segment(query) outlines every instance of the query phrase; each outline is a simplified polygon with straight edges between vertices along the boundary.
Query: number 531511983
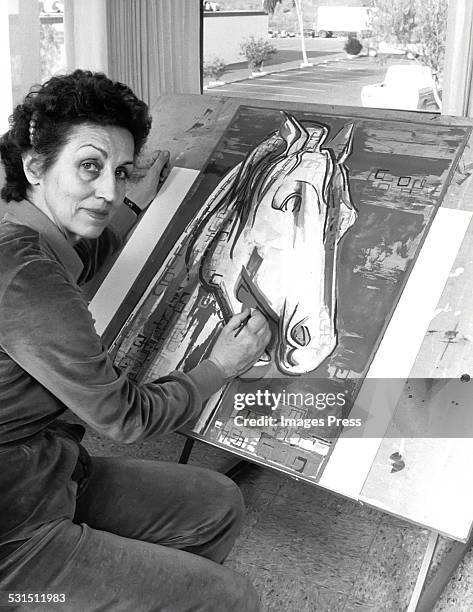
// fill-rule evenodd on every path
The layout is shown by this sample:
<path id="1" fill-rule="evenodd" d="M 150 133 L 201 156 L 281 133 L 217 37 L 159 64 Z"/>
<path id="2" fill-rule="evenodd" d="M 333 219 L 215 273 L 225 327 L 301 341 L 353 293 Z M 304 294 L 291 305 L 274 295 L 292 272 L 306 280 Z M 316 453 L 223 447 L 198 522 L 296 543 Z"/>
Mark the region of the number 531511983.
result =
<path id="1" fill-rule="evenodd" d="M 66 597 L 64 593 L 27 593 L 23 592 L 21 593 L 18 592 L 14 593 L 8 593 L 8 603 L 62 603 L 66 601 Z"/>

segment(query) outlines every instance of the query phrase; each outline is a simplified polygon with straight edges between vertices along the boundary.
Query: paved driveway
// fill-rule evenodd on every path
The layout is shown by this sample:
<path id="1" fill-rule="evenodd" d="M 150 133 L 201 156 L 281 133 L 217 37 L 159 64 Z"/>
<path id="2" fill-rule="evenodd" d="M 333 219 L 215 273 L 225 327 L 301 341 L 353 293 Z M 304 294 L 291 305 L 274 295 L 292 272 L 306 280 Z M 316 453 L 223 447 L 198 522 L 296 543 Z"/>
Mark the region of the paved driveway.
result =
<path id="1" fill-rule="evenodd" d="M 311 67 L 303 68 L 295 68 L 272 73 L 256 78 L 242 80 L 206 90 L 213 95 L 219 95 L 276 100 L 361 106 L 361 90 L 364 85 L 377 83 L 383 81 L 388 65 L 405 61 L 395 57 L 388 60 L 382 64 L 376 58 L 362 57 L 353 59 L 328 59 Z"/>

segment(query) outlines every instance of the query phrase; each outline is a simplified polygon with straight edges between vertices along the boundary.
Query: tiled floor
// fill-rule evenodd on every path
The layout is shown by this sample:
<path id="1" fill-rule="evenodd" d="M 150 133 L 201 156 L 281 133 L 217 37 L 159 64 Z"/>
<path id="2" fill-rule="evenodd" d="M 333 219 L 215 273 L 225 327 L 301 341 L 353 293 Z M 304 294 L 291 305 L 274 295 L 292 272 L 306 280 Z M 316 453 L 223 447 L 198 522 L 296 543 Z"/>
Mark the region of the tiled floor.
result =
<path id="1" fill-rule="evenodd" d="M 247 517 L 242 533 L 225 564 L 249 576 L 261 595 L 265 612 L 403 612 L 407 606 L 428 538 L 428 532 L 380 512 L 350 501 L 319 488 L 295 481 L 268 469 L 253 467 L 237 478 L 247 503 Z M 92 454 L 126 455 L 151 459 L 177 461 L 184 439 L 177 435 L 170 435 L 156 442 L 147 442 L 128 446 L 113 443 L 90 432 L 85 439 Z M 473 555 L 470 551 L 436 607 L 435 612 L 473 612 Z M 191 456 L 191 463 L 221 470 L 229 462 L 229 456 L 204 444 L 197 443 Z M 450 544 L 448 540 L 441 540 L 438 557 L 442 556 Z"/>

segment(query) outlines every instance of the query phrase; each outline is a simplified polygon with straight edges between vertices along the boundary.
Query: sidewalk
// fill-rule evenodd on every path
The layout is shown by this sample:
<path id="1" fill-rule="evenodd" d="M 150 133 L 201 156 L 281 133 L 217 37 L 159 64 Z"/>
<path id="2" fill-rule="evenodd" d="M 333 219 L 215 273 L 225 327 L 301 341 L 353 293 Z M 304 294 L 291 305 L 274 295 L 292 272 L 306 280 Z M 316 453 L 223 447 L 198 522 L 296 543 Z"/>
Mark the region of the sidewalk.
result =
<path id="1" fill-rule="evenodd" d="M 209 81 L 209 79 L 204 79 L 204 90 L 213 88 L 222 85 L 254 78 L 259 78 L 256 76 L 252 76 L 248 67 L 247 62 L 242 62 L 237 64 L 232 64 L 228 66 L 227 70 L 220 81 Z M 302 61 L 302 53 L 300 59 L 278 63 L 272 63 L 265 67 L 259 76 L 286 71 L 294 69 L 300 69 Z M 332 52 L 316 57 L 309 57 L 309 62 L 314 66 L 318 64 L 325 64 L 334 61 L 339 61 L 347 56 L 344 52 Z"/>

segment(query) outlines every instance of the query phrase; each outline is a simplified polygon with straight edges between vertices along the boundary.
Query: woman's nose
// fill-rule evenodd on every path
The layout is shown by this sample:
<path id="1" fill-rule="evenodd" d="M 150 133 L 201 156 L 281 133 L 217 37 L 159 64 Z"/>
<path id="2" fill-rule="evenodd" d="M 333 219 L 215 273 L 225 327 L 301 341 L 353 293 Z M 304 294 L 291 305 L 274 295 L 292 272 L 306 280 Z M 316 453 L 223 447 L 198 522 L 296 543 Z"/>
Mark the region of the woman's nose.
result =
<path id="1" fill-rule="evenodd" d="M 116 201 L 118 196 L 118 187 L 115 172 L 111 170 L 104 169 L 96 181 L 96 188 L 95 193 L 96 197 L 104 200 L 108 202 L 112 203 Z"/>

